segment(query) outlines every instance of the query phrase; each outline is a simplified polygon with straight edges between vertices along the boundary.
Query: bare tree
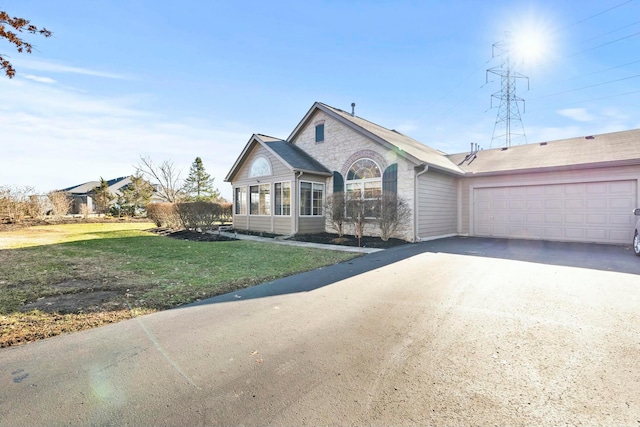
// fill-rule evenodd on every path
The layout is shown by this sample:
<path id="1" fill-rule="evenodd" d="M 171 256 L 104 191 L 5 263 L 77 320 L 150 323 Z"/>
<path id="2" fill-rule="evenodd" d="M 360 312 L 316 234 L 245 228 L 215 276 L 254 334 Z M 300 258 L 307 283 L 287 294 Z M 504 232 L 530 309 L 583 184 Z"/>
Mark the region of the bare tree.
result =
<path id="1" fill-rule="evenodd" d="M 383 192 L 378 201 L 379 209 L 378 213 L 375 218 L 374 222 L 379 228 L 380 232 L 380 236 L 383 241 L 387 241 L 395 233 L 404 226 L 411 216 L 411 209 L 408 202 L 403 197 L 399 196 L 395 193 L 389 192 Z"/>
<path id="2" fill-rule="evenodd" d="M 165 160 L 158 165 L 155 165 L 150 157 L 144 157 L 140 156 L 140 163 L 136 166 L 137 174 L 146 176 L 148 180 L 157 185 L 156 194 L 163 200 L 170 203 L 175 203 L 180 201 L 182 197 L 180 190 L 180 171 L 176 171 L 174 163 L 169 160 Z"/>
<path id="3" fill-rule="evenodd" d="M 344 226 L 347 221 L 345 210 L 345 196 L 344 192 L 334 192 L 326 201 L 324 206 L 325 210 L 325 215 L 333 228 L 335 229 L 339 237 L 344 236 Z"/>
<path id="4" fill-rule="evenodd" d="M 354 230 L 354 235 L 358 238 L 359 246 L 366 227 L 370 222 L 370 218 L 368 216 L 371 200 L 365 200 L 361 197 L 359 192 L 353 192 L 348 194 L 345 203 L 345 221 L 351 224 Z"/>
<path id="5" fill-rule="evenodd" d="M 48 192 L 47 196 L 52 207 L 52 214 L 56 217 L 61 217 L 66 215 L 70 212 L 72 205 L 72 199 L 65 192 L 59 191 L 53 191 L 49 193 Z"/>
<path id="6" fill-rule="evenodd" d="M 4 11 L 0 11 L 0 39 L 4 39 L 13 45 L 19 53 L 26 52 L 31 53 L 33 49 L 32 45 L 19 36 L 19 33 L 24 33 L 39 34 L 45 37 L 50 37 L 52 32 L 44 28 L 40 29 L 25 19 L 16 17 L 12 17 Z M 8 60 L 0 53 L 0 69 L 4 70 L 5 74 L 10 78 L 15 77 L 15 70 L 9 60 Z"/>

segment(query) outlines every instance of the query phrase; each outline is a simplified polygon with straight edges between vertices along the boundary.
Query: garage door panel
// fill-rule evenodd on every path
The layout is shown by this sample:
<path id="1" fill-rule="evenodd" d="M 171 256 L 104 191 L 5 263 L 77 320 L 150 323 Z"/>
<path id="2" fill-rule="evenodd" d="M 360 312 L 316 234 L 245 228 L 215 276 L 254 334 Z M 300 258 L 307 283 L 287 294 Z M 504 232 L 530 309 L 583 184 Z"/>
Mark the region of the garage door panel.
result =
<path id="1" fill-rule="evenodd" d="M 565 237 L 570 240 L 574 240 L 581 239 L 585 237 L 585 229 L 581 228 L 571 228 L 565 227 L 564 230 L 564 237 Z"/>
<path id="2" fill-rule="evenodd" d="M 476 188 L 473 193 L 474 201 L 474 235 L 487 236 L 612 243 L 626 243 L 630 240 L 635 218 L 632 214 L 632 209 L 636 207 L 637 192 L 637 184 L 635 180 L 626 181 L 610 181 L 582 183 L 481 188 Z"/>
<path id="3" fill-rule="evenodd" d="M 565 209 L 570 210 L 580 210 L 584 209 L 584 200 L 582 199 L 568 199 L 564 201 L 564 205 Z"/>
<path id="4" fill-rule="evenodd" d="M 545 222 L 549 224 L 562 224 L 562 214 L 558 213 L 556 214 L 545 214 Z"/>
<path id="5" fill-rule="evenodd" d="M 563 186 L 565 195 L 574 195 L 583 194 L 584 190 L 584 185 L 582 184 L 568 184 Z"/>
<path id="6" fill-rule="evenodd" d="M 544 206 L 546 210 L 562 210 L 562 204 L 563 200 L 561 199 L 546 199 L 548 200 L 544 200 Z"/>
<path id="7" fill-rule="evenodd" d="M 612 198 L 610 199 L 609 200 L 609 205 L 611 209 L 624 209 L 631 210 L 635 209 L 635 207 L 632 203 L 632 201 L 627 198 Z"/>
<path id="8" fill-rule="evenodd" d="M 612 224 L 619 225 L 627 227 L 633 227 L 635 224 L 634 217 L 630 215 L 617 215 L 613 214 L 609 216 L 610 220 L 611 225 Z"/>
<path id="9" fill-rule="evenodd" d="M 526 216 L 526 222 L 530 224 L 541 224 L 545 221 L 543 221 L 544 217 L 543 214 L 539 213 L 527 213 Z"/>
<path id="10" fill-rule="evenodd" d="M 606 226 L 607 224 L 607 215 L 605 214 L 587 214 L 586 221 L 586 223 L 590 225 L 591 226 Z"/>
<path id="11" fill-rule="evenodd" d="M 584 185 L 586 185 L 586 193 L 589 195 L 606 194 L 609 188 L 609 187 L 608 183 L 589 183 Z"/>
<path id="12" fill-rule="evenodd" d="M 570 213 L 564 215 L 564 220 L 565 224 L 583 224 L 584 222 L 584 215 L 582 214 L 578 214 Z"/>
<path id="13" fill-rule="evenodd" d="M 589 210 L 593 210 L 597 209 L 602 210 L 606 210 L 608 205 L 607 200 L 606 198 L 594 198 L 592 199 L 590 198 L 586 200 L 586 209 Z"/>
<path id="14" fill-rule="evenodd" d="M 586 237 L 595 241 L 600 241 L 609 239 L 608 238 L 608 233 L 606 229 L 600 229 L 594 228 L 592 229 L 587 229 L 586 233 Z"/>
<path id="15" fill-rule="evenodd" d="M 636 183 L 632 181 L 620 181 L 614 182 L 609 183 L 608 192 L 611 194 L 627 194 L 631 193 L 635 191 Z"/>
<path id="16" fill-rule="evenodd" d="M 621 230 L 611 230 L 610 233 L 610 237 L 609 235 L 610 240 L 617 241 L 627 242 L 629 241 L 628 232 L 625 232 Z"/>

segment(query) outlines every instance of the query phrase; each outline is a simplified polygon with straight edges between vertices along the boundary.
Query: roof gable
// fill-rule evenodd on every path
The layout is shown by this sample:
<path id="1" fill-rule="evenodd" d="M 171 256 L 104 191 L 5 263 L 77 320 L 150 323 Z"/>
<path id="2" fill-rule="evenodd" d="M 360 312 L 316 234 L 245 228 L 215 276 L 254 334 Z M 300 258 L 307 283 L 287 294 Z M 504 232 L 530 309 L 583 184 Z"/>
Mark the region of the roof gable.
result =
<path id="1" fill-rule="evenodd" d="M 223 181 L 230 182 L 245 161 L 252 148 L 255 144 L 259 144 L 267 150 L 288 168 L 292 171 L 300 171 L 325 175 L 332 175 L 329 170 L 302 150 L 289 142 L 276 138 L 260 134 L 254 134 L 248 142 Z"/>
<path id="2" fill-rule="evenodd" d="M 320 110 L 342 123 L 389 149 L 393 149 L 400 155 L 417 165 L 426 164 L 440 170 L 461 175 L 463 171 L 447 157 L 445 153 L 427 146 L 395 130 L 391 130 L 349 113 L 316 101 L 293 131 L 286 141 L 293 141 L 305 127 L 311 119 L 316 110 Z"/>

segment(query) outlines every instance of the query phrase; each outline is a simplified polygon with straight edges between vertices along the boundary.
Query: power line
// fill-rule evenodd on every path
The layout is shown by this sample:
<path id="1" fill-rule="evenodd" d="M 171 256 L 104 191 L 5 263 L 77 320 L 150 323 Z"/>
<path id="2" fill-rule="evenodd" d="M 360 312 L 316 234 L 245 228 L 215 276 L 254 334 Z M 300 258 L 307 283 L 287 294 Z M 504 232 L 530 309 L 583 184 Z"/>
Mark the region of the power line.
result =
<path id="1" fill-rule="evenodd" d="M 585 43 L 605 36 L 619 31 L 636 25 L 640 24 L 640 21 L 636 21 L 636 22 L 626 25 L 596 36 L 590 38 L 582 41 L 581 43 Z"/>
<path id="2" fill-rule="evenodd" d="M 591 88 L 605 85 L 617 82 L 631 79 L 640 77 L 640 73 L 635 75 L 618 79 L 591 85 L 569 90 L 558 92 L 552 94 L 541 96 L 534 99 L 541 99 L 568 93 Z"/>
<path id="3" fill-rule="evenodd" d="M 621 3 L 617 5 L 611 7 L 603 11 L 590 16 L 574 23 L 564 27 L 557 31 L 555 32 L 564 31 L 567 29 L 580 24 L 594 18 L 604 14 L 625 5 L 634 1 L 635 0 L 628 0 L 626 1 Z"/>
<path id="4" fill-rule="evenodd" d="M 607 46 L 620 41 L 639 35 L 640 35 L 640 32 L 636 32 L 636 33 L 617 39 L 611 41 L 597 46 L 580 51 L 567 56 L 564 58 L 569 58 L 577 55 L 583 53 L 597 49 L 602 47 Z"/>

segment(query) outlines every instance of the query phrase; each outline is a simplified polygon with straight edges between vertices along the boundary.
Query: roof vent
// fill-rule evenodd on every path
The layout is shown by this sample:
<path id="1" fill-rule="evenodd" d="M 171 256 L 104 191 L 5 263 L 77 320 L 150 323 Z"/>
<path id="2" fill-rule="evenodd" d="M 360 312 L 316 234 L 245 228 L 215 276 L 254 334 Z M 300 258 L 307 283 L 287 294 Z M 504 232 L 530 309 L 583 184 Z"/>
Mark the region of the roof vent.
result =
<path id="1" fill-rule="evenodd" d="M 542 142 L 541 141 L 540 146 L 546 146 L 547 144 L 547 142 Z"/>
<path id="2" fill-rule="evenodd" d="M 585 139 L 590 140 L 595 139 L 595 137 L 593 136 L 585 136 Z"/>
<path id="3" fill-rule="evenodd" d="M 355 107 L 356 105 L 353 101 L 351 104 L 352 109 L 351 116 L 354 117 L 355 115 Z"/>

